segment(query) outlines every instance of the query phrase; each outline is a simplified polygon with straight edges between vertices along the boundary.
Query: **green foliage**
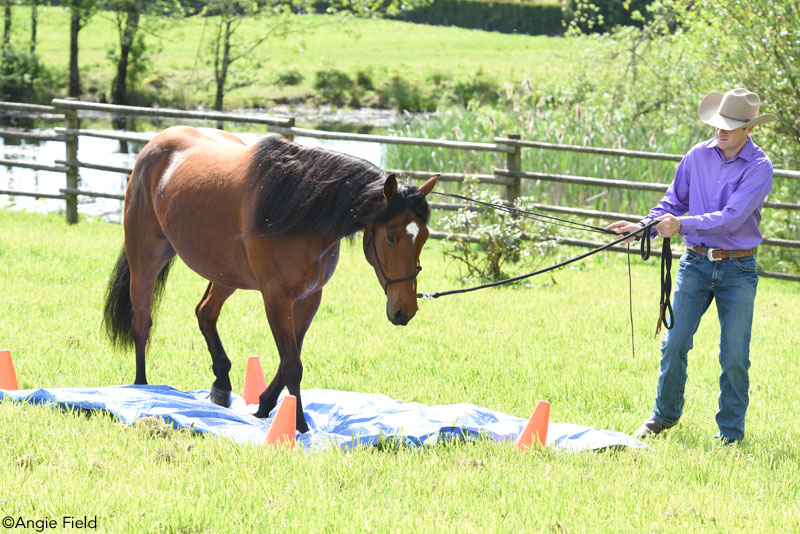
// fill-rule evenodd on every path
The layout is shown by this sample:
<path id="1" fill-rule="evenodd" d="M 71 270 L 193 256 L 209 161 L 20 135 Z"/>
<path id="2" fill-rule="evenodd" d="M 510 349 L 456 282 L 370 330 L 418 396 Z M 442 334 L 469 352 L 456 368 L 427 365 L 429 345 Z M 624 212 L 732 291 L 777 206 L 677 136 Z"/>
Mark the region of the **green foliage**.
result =
<path id="1" fill-rule="evenodd" d="M 296 69 L 290 68 L 291 69 L 284 70 L 277 73 L 274 79 L 274 83 L 279 86 L 295 86 L 300 84 L 304 79 L 304 75 Z"/>
<path id="2" fill-rule="evenodd" d="M 644 15 L 648 6 L 655 0 L 566 0 L 563 5 L 563 25 L 569 32 L 588 33 L 604 33 L 612 30 L 618 26 L 642 26 L 644 22 Z"/>
<path id="3" fill-rule="evenodd" d="M 397 18 L 411 22 L 436 25 L 443 25 L 508 33 L 517 33 L 533 35 L 556 35 L 562 33 L 562 15 L 560 5 L 552 2 L 527 2 L 456 0 L 438 0 L 405 12 Z"/>
<path id="4" fill-rule="evenodd" d="M 414 112 L 423 112 L 435 110 L 437 103 L 433 96 L 417 85 L 410 82 L 399 74 L 395 74 L 378 87 L 377 92 L 379 99 L 379 103 L 381 107 L 393 107 L 399 110 L 404 110 Z"/>
<path id="5" fill-rule="evenodd" d="M 468 76 L 461 76 L 449 83 L 442 83 L 445 93 L 450 90 L 451 100 L 464 106 L 473 105 L 483 105 L 494 106 L 500 99 L 501 88 L 497 81 L 492 78 L 481 68 L 474 75 Z"/>
<path id="6" fill-rule="evenodd" d="M 375 86 L 372 75 L 369 71 L 365 70 L 359 70 L 356 74 L 356 84 L 360 87 L 365 90 L 374 90 Z"/>
<path id="7" fill-rule="evenodd" d="M 458 266 L 466 270 L 466 274 L 461 277 L 463 281 L 469 283 L 500 280 L 509 277 L 511 268 L 530 270 L 532 266 L 537 266 L 553 252 L 557 243 L 549 226 L 519 215 L 511 214 L 504 210 L 485 208 L 477 210 L 470 206 L 441 218 L 440 226 L 448 236 L 444 242 L 443 254 L 457 262 Z M 459 194 L 490 204 L 503 205 L 503 199 L 495 192 L 479 188 L 476 180 L 466 180 Z M 530 210 L 534 202 L 532 197 L 521 197 L 514 200 L 513 207 L 522 210 Z"/>
<path id="8" fill-rule="evenodd" d="M 351 99 L 353 91 L 357 86 L 346 72 L 333 68 L 329 69 L 321 70 L 315 73 L 314 88 L 324 100 L 337 105 L 343 105 Z"/>
<path id="9" fill-rule="evenodd" d="M 742 2 L 735 0 L 723 0 L 710 5 L 682 0 L 664 0 L 665 7 L 672 10 L 685 31 L 687 52 L 697 58 L 709 74 L 708 83 L 703 89 L 727 90 L 741 85 L 759 94 L 762 100 L 762 110 L 777 114 L 780 120 L 766 127 L 758 127 L 756 133 L 770 149 L 769 153 L 773 160 L 792 168 L 800 168 L 800 40 L 797 29 L 797 20 L 800 13 L 800 0 L 787 0 L 780 2 L 761 0 Z M 800 197 L 800 186 L 791 191 L 794 199 Z"/>
<path id="10" fill-rule="evenodd" d="M 11 45 L 0 48 L 0 100 L 4 101 L 25 102 L 47 102 L 51 96 L 56 91 L 57 83 L 55 73 L 41 62 L 38 56 L 21 47 Z"/>
<path id="11" fill-rule="evenodd" d="M 184 13 L 178 0 L 104 0 L 100 6 L 113 14 L 118 39 L 116 44 L 107 52 L 107 56 L 115 66 L 116 71 L 111 88 L 111 102 L 118 104 L 129 104 L 129 92 L 135 89 L 143 74 L 149 70 L 148 47 L 155 48 L 156 54 L 161 43 L 153 45 L 148 43 L 144 36 L 144 32 L 155 36 L 170 25 L 173 17 L 181 17 Z M 118 126 L 123 123 L 117 121 Z"/>
<path id="12" fill-rule="evenodd" d="M 438 88 L 428 80 L 438 71 L 450 80 L 475 73 L 481 68 L 502 87 L 503 80 L 520 80 L 527 72 L 534 84 L 551 83 L 565 78 L 576 63 L 575 49 L 597 46 L 580 42 L 574 37 L 560 39 L 473 31 L 456 28 L 435 28 L 382 19 L 365 20 L 351 17 L 341 24 L 334 22 L 339 17 L 326 15 L 291 16 L 290 33 L 252 51 L 253 64 L 233 68 L 234 77 L 225 98 L 225 106 L 232 108 L 269 106 L 273 101 L 290 102 L 315 101 L 314 72 L 332 65 L 355 78 L 359 71 L 367 72 L 376 88 L 396 73 L 444 103 L 435 92 Z M 205 42 L 213 33 L 214 16 L 171 19 L 165 28 L 154 33 L 148 27 L 145 32 L 146 44 L 164 41 L 159 54 L 151 55 L 154 69 L 141 79 L 143 86 L 157 92 L 157 102 L 166 106 L 213 106 L 215 98 L 214 74 Z M 107 59 L 107 50 L 119 41 L 113 13 L 104 11 L 89 20 L 80 38 L 80 68 L 85 88 L 96 87 L 107 94 L 114 71 Z M 49 37 L 40 41 L 36 50 L 49 68 L 63 69 L 69 63 L 69 10 L 60 7 L 41 6 L 40 33 Z M 264 34 L 268 21 L 247 17 L 235 35 L 242 43 L 253 42 Z M 301 85 L 280 87 L 272 83 L 276 72 L 293 67 L 305 78 Z M 373 106 L 379 103 L 373 89 L 365 89 L 358 99 L 362 105 Z M 27 14 L 26 7 L 14 6 L 14 18 L 18 20 Z M 56 81 L 66 87 L 65 77 Z M 15 34 L 16 40 L 28 36 Z"/>
<path id="13" fill-rule="evenodd" d="M 746 87 L 760 95 L 762 102 L 761 112 L 772 112 L 780 116 L 779 122 L 756 127 L 752 137 L 771 158 L 775 168 L 796 169 L 800 164 L 800 65 L 800 44 L 793 22 L 800 11 L 800 0 L 791 0 L 776 4 L 765 1 L 743 2 L 728 0 L 711 4 L 697 3 L 690 0 L 666 0 L 650 4 L 644 28 L 620 27 L 609 36 L 613 54 L 602 61 L 620 65 L 593 88 L 589 100 L 593 107 L 612 109 L 630 131 L 644 123 L 657 132 L 670 133 L 679 121 L 700 129 L 695 139 L 676 152 L 683 153 L 696 142 L 713 136 L 713 128 L 702 124 L 697 117 L 697 107 L 703 96 L 712 90 L 724 92 L 735 87 Z M 766 208 L 763 227 L 771 236 L 797 239 L 796 219 L 793 215 Z M 759 257 L 768 268 L 796 272 L 800 263 L 800 250 L 766 247 Z M 795 203 L 800 196 L 800 180 L 776 177 L 768 201 Z"/>
<path id="14" fill-rule="evenodd" d="M 473 76 L 459 76 L 454 78 L 442 73 L 434 73 L 429 81 L 429 86 L 417 84 L 405 77 L 404 73 L 394 71 L 378 77 L 367 71 L 360 70 L 352 76 L 346 72 L 339 69 L 332 68 L 316 71 L 313 87 L 317 93 L 322 103 L 357 106 L 366 104 L 412 112 L 431 112 L 442 106 L 457 104 L 465 107 L 469 105 L 496 104 L 500 98 L 500 90 L 496 81 L 481 69 Z"/>
<path id="15" fill-rule="evenodd" d="M 148 46 L 144 33 L 137 33 L 131 42 L 130 51 L 130 55 L 128 61 L 127 80 L 131 89 L 135 90 L 148 75 L 153 72 L 153 57 L 161 53 L 160 44 L 151 42 Z M 107 58 L 114 66 L 120 61 L 120 51 L 118 46 L 107 49 Z"/>
<path id="16" fill-rule="evenodd" d="M 319 13 L 350 15 L 361 17 L 396 16 L 414 8 L 427 5 L 433 2 L 433 0 L 317 0 L 313 2 L 315 10 Z"/>

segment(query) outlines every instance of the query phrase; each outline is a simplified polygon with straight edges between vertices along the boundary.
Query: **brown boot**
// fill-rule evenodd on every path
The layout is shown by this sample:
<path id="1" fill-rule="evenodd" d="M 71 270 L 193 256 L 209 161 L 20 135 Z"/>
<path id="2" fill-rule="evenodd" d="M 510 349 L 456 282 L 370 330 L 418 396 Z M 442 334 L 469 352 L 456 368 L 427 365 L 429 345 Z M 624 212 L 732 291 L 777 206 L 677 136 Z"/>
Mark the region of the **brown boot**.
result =
<path id="1" fill-rule="evenodd" d="M 634 438 L 641 439 L 653 438 L 653 437 L 657 436 L 667 429 L 674 425 L 667 426 L 660 423 L 651 417 L 645 421 L 633 435 Z"/>

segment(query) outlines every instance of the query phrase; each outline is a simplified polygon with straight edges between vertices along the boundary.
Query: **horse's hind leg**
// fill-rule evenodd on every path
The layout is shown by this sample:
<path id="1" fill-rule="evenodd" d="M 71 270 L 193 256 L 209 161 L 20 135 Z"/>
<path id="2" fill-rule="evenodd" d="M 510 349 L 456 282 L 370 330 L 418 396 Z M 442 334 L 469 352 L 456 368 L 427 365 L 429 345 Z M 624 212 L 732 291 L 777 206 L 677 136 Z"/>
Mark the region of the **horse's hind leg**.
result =
<path id="1" fill-rule="evenodd" d="M 196 309 L 199 327 L 205 339 L 212 358 L 212 367 L 216 378 L 211 389 L 211 401 L 218 405 L 226 407 L 230 406 L 230 395 L 232 388 L 229 376 L 231 363 L 223 347 L 217 328 L 217 323 L 223 303 L 234 293 L 235 289 L 211 282 Z"/>
<path id="2" fill-rule="evenodd" d="M 142 385 L 147 384 L 145 361 L 145 354 L 150 332 L 152 325 L 152 310 L 154 298 L 157 288 L 162 287 L 167 274 L 170 261 L 174 258 L 175 254 L 168 242 L 164 239 L 155 246 L 148 249 L 149 254 L 141 254 L 126 241 L 126 251 L 130 267 L 130 294 L 133 311 L 132 328 L 136 357 L 136 376 L 133 384 Z"/>

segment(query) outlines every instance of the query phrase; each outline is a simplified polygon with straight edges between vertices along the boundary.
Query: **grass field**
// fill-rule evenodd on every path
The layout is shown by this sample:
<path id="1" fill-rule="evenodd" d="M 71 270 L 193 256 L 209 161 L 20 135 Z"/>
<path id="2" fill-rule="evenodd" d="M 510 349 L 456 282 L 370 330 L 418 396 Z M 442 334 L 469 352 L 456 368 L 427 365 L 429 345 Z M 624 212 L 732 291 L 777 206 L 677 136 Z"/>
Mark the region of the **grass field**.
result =
<path id="1" fill-rule="evenodd" d="M 359 70 L 369 74 L 376 84 L 397 73 L 413 84 L 429 84 L 428 79 L 435 74 L 450 76 L 467 76 L 481 70 L 499 81 L 521 81 L 527 74 L 535 84 L 548 83 L 568 75 L 575 59 L 575 39 L 503 34 L 444 27 L 427 26 L 388 20 L 352 20 L 344 25 L 332 24 L 333 18 L 324 16 L 295 18 L 296 27 L 288 36 L 268 41 L 252 55 L 264 64 L 262 69 L 247 86 L 231 91 L 226 98 L 226 108 L 263 107 L 275 98 L 302 98 L 311 94 L 315 71 L 335 68 L 355 75 Z M 165 98 L 188 106 L 213 103 L 213 69 L 202 61 L 208 55 L 199 42 L 213 32 L 208 19 L 194 17 L 176 21 L 156 34 L 148 34 L 147 41 L 154 71 L 148 79 Z M 93 88 L 108 94 L 116 68 L 107 57 L 109 49 L 118 48 L 116 27 L 111 13 L 99 12 L 80 33 L 80 62 L 85 90 Z M 46 64 L 66 72 L 69 56 L 69 13 L 61 7 L 41 6 L 38 52 Z M 29 10 L 21 7 L 14 10 L 15 38 L 22 42 L 29 38 Z M 300 85 L 282 88 L 274 85 L 275 75 L 291 68 L 305 77 Z M 242 26 L 241 36 L 250 39 L 259 37 L 265 26 L 249 21 Z M 309 31 L 302 31 L 305 26 L 319 26 Z"/>
<path id="2" fill-rule="evenodd" d="M 800 530 L 800 429 L 796 421 L 797 332 L 800 328 L 800 286 L 764 278 L 757 297 L 747 435 L 740 447 L 722 448 L 713 442 L 718 373 L 715 311 L 710 310 L 694 342 L 684 418 L 652 451 L 568 454 L 547 451 L 521 455 L 507 447 L 486 443 L 440 445 L 431 449 L 305 453 L 296 449 L 275 452 L 181 431 L 157 432 L 146 426 L 132 428 L 106 417 L 0 402 L 0 515 L 33 519 L 96 516 L 99 532 L 347 532 L 790 532 Z M 305 387 L 383 393 L 399 400 L 436 404 L 467 402 L 526 417 L 540 398 L 552 402 L 552 420 L 632 432 L 650 411 L 656 378 L 658 340 L 651 337 L 657 303 L 658 264 L 632 259 L 637 353 L 631 356 L 625 261 L 623 256 L 608 256 L 554 274 L 554 281 L 535 278 L 531 288 L 486 291 L 425 303 L 409 326 L 397 329 L 386 321 L 380 288 L 357 243 L 344 245 L 341 262 L 304 344 Z M 61 215 L 41 216 L 0 209 L 0 347 L 12 351 L 21 388 L 97 386 L 130 383 L 134 373 L 133 354 L 114 354 L 100 333 L 100 313 L 106 280 L 122 244 L 122 226 L 90 221 L 67 227 Z M 150 349 L 149 380 L 183 389 L 207 389 L 212 382 L 211 364 L 192 312 L 206 284 L 179 262 L 172 271 Z M 247 355 L 260 354 L 269 374 L 277 359 L 258 294 L 240 291 L 231 298 L 221 316 L 220 331 L 233 362 L 233 388 L 241 391 Z M 422 253 L 421 291 L 453 287 L 454 269 L 444 262 L 435 242 Z"/>

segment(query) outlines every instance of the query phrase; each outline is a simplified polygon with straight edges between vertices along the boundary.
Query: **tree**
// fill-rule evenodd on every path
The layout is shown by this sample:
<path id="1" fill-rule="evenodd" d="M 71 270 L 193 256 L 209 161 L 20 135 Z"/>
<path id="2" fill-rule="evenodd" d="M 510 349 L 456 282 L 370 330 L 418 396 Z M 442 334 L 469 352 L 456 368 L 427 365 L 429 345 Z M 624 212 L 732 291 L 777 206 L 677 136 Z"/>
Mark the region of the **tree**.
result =
<path id="1" fill-rule="evenodd" d="M 773 151 L 780 151 L 772 157 L 778 158 L 782 164 L 796 168 L 800 165 L 800 41 L 796 24 L 800 17 L 800 0 L 785 0 L 778 2 L 763 0 L 749 0 L 745 3 L 734 0 L 721 0 L 713 3 L 713 7 L 705 3 L 686 0 L 675 0 L 674 8 L 686 10 L 680 20 L 687 28 L 694 53 L 705 56 L 719 83 L 725 87 L 744 86 L 760 95 L 763 100 L 763 108 L 778 115 L 780 120 L 758 134 L 765 135 Z M 713 47 L 707 43 L 716 43 Z"/>
<path id="2" fill-rule="evenodd" d="M 10 43 L 11 32 L 12 22 L 12 17 L 11 0 L 4 0 L 4 20 L 3 43 L 3 48 L 7 48 Z"/>
<path id="3" fill-rule="evenodd" d="M 605 96 L 612 112 L 631 122 L 646 122 L 655 130 L 665 128 L 679 116 L 690 117 L 695 115 L 700 98 L 712 90 L 725 91 L 742 85 L 762 96 L 763 110 L 777 113 L 781 120 L 758 130 L 759 139 L 779 166 L 797 168 L 800 164 L 800 44 L 795 22 L 800 16 L 800 0 L 786 0 L 776 3 L 766 0 L 721 0 L 711 3 L 688 0 L 661 0 L 649 4 L 647 16 L 636 11 L 631 12 L 631 19 L 643 22 L 642 27 L 619 27 L 605 38 L 611 39 L 613 52 L 608 76 L 598 84 L 598 101 Z"/>
<path id="4" fill-rule="evenodd" d="M 720 0 L 710 3 L 693 0 L 662 0 L 649 6 L 649 16 L 642 28 L 619 28 L 608 37 L 616 54 L 613 63 L 606 66 L 607 75 L 592 90 L 592 104 L 605 103 L 614 119 L 615 128 L 623 132 L 637 128 L 672 137 L 688 134 L 683 142 L 684 150 L 700 139 L 697 135 L 711 136 L 710 130 L 697 119 L 697 106 L 704 95 L 713 90 L 725 92 L 736 87 L 745 87 L 759 94 L 762 101 L 761 112 L 775 113 L 780 120 L 757 128 L 754 138 L 770 157 L 775 168 L 796 169 L 800 166 L 800 44 L 795 22 L 800 18 L 800 0 L 786 0 L 776 3 L 766 0 Z M 800 221 L 794 213 L 787 210 L 765 219 L 761 231 L 777 239 L 796 239 L 800 232 Z M 800 253 L 795 249 L 767 247 L 761 254 L 770 263 L 790 272 L 800 272 Z M 769 201 L 796 204 L 800 193 L 798 181 L 776 178 L 770 193 Z"/>
<path id="5" fill-rule="evenodd" d="M 113 11 L 118 32 L 119 42 L 119 49 L 109 55 L 116 64 L 116 74 L 112 83 L 111 102 L 124 105 L 128 103 L 128 92 L 130 77 L 140 74 L 146 67 L 146 46 L 141 25 L 144 15 L 153 15 L 147 18 L 148 26 L 147 33 L 156 33 L 167 24 L 169 17 L 182 15 L 183 11 L 179 3 L 175 0 L 107 0 L 104 8 Z"/>
<path id="6" fill-rule="evenodd" d="M 139 22 L 145 6 L 145 0 L 112 0 L 109 5 L 114 9 L 119 39 L 119 54 L 117 58 L 116 71 L 111 92 L 111 102 L 115 104 L 127 105 L 127 89 L 128 67 L 131 51 L 135 42 L 136 35 L 139 30 Z"/>
<path id="7" fill-rule="evenodd" d="M 74 97 L 79 97 L 82 93 L 80 81 L 79 60 L 79 33 L 97 10 L 98 6 L 97 0 L 69 0 L 69 9 L 71 18 L 70 35 L 69 89 L 69 96 Z"/>
<path id="8" fill-rule="evenodd" d="M 31 0 L 31 29 L 30 52 L 31 54 L 35 54 L 37 37 L 38 15 L 38 8 L 39 0 Z"/>

